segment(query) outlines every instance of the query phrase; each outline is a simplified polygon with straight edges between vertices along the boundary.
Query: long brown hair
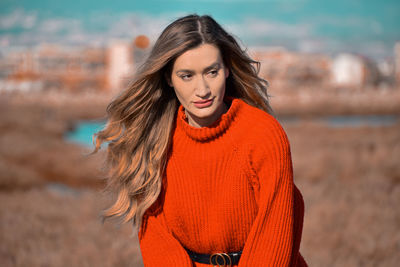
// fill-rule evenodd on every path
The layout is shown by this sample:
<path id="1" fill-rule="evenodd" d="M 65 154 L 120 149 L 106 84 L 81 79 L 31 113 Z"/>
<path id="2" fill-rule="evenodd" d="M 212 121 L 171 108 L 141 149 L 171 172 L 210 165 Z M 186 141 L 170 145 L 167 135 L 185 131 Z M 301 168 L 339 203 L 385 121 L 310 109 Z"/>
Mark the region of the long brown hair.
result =
<path id="1" fill-rule="evenodd" d="M 166 27 L 155 43 L 146 61 L 140 66 L 129 86 L 113 99 L 107 107 L 107 114 L 108 122 L 104 129 L 94 134 L 95 142 L 95 150 L 91 153 L 96 153 L 103 142 L 108 142 L 106 162 L 109 170 L 107 188 L 118 195 L 113 205 L 102 214 L 104 219 L 111 217 L 121 218 L 125 222 L 131 221 L 138 231 L 145 212 L 157 199 L 161 190 L 163 173 L 165 169 L 175 117 L 179 104 L 173 89 L 169 86 L 167 81 L 171 76 L 171 70 L 176 58 L 188 50 L 205 43 L 215 45 L 220 49 L 224 63 L 230 69 L 230 74 L 226 81 L 226 90 L 225 95 L 241 99 L 251 105 L 272 114 L 267 92 L 268 82 L 258 76 L 260 63 L 250 58 L 233 37 L 229 34 L 209 15 L 200 16 L 193 14 L 177 19 Z"/>

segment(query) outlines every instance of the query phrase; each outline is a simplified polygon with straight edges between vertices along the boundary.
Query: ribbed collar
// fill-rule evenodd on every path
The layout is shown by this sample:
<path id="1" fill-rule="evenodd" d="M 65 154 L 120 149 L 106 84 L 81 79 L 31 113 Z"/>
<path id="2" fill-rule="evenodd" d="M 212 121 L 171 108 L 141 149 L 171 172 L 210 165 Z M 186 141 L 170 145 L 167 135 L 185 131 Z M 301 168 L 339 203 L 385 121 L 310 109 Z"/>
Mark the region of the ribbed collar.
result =
<path id="1" fill-rule="evenodd" d="M 189 125 L 188 121 L 182 105 L 179 106 L 177 114 L 177 127 L 182 129 L 189 137 L 196 141 L 204 142 L 209 141 L 223 134 L 231 125 L 237 115 L 239 110 L 243 106 L 244 102 L 240 99 L 227 96 L 224 99 L 225 102 L 229 104 L 230 102 L 230 106 L 227 112 L 221 115 L 214 123 L 209 126 L 200 128 Z"/>

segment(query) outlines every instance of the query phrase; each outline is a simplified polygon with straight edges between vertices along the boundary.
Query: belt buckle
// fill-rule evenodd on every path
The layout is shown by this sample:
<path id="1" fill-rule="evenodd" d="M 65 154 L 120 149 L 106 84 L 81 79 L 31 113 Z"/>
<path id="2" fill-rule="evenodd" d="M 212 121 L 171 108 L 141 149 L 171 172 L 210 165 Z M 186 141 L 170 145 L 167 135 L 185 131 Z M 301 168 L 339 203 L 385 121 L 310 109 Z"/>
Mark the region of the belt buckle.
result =
<path id="1" fill-rule="evenodd" d="M 210 257 L 210 265 L 213 265 L 211 266 L 216 267 L 218 265 L 218 267 L 223 267 L 228 266 L 230 267 L 232 264 L 232 260 L 228 254 L 226 253 L 213 253 Z M 217 265 L 214 265 L 212 261 L 215 256 L 215 262 Z M 223 262 L 221 265 L 219 259 L 221 258 Z M 226 256 L 228 260 L 228 263 L 225 257 Z"/>

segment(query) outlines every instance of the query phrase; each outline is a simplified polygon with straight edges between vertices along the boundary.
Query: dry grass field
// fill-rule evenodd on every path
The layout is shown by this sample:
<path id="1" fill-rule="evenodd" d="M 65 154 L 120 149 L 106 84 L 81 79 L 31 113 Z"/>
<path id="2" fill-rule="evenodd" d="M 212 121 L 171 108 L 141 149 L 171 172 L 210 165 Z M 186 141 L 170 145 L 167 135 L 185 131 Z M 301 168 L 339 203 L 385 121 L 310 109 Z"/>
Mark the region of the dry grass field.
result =
<path id="1" fill-rule="evenodd" d="M 104 157 L 104 151 L 90 157 L 86 156 L 88 149 L 65 141 L 64 134 L 77 120 L 102 118 L 109 98 L 91 95 L 71 96 L 49 94 L 45 95 L 0 95 L 0 266 L 142 266 L 137 237 L 133 235 L 129 225 L 118 226 L 109 221 L 102 225 L 99 215 L 102 208 L 106 207 L 109 199 L 101 194 L 105 175 L 101 170 Z M 400 123 L 382 127 L 330 127 L 316 123 L 311 117 L 326 114 L 400 114 L 400 90 L 380 92 L 372 91 L 353 93 L 337 90 L 323 94 L 320 89 L 306 90 L 301 94 L 288 90 L 271 92 L 275 95 L 271 102 L 277 114 L 301 116 L 307 118 L 304 123 L 283 125 L 290 139 L 294 168 L 295 182 L 302 192 L 305 202 L 305 217 L 301 251 L 310 266 L 397 266 L 400 261 L 400 210 L 397 206 L 400 201 Z"/>

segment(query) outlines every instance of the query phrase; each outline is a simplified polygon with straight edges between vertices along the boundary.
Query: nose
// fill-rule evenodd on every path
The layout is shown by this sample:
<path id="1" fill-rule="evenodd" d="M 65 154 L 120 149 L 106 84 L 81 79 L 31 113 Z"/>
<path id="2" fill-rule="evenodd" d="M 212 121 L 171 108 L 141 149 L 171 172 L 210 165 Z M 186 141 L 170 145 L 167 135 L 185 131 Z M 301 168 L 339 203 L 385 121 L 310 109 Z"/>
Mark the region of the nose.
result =
<path id="1" fill-rule="evenodd" d="M 195 86 L 196 86 L 196 91 L 195 89 L 196 96 L 200 97 L 201 98 L 207 98 L 211 92 L 211 91 L 207 82 L 205 78 L 203 77 L 199 77 Z"/>

